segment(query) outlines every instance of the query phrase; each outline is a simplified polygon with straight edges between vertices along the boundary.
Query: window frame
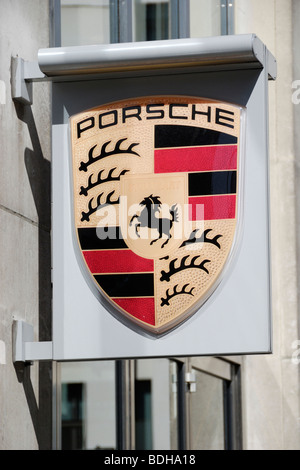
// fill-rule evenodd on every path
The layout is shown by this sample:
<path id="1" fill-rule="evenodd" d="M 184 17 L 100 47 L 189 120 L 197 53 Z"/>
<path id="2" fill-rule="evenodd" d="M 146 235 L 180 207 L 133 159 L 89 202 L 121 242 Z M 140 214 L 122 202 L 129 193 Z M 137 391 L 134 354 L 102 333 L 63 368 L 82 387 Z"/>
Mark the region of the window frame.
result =
<path id="1" fill-rule="evenodd" d="M 241 356 L 221 357 L 212 357 L 200 357 L 176 358 L 178 368 L 178 450 L 184 450 L 189 449 L 191 440 L 190 433 L 190 414 L 192 411 L 190 408 L 190 394 L 193 392 L 187 379 L 188 375 L 192 373 L 193 369 L 223 380 L 224 431 L 224 450 L 242 450 L 243 446 L 242 425 L 241 372 L 242 364 L 242 360 Z"/>
<path id="2" fill-rule="evenodd" d="M 234 1 L 236 0 L 221 0 L 221 35 L 229 35 L 234 34 L 234 28 L 235 30 L 234 21 L 234 7 L 235 9 Z"/>
<path id="3" fill-rule="evenodd" d="M 133 42 L 133 0 L 110 0 L 110 39 L 111 43 Z M 183 38 L 189 37 L 190 30 L 189 25 L 189 0 L 170 0 L 170 10 L 169 14 L 170 18 L 170 39 Z"/>
<path id="4" fill-rule="evenodd" d="M 110 8 L 110 43 L 133 42 L 133 0 L 109 0 Z M 190 0 L 170 0 L 170 9 L 169 13 L 170 21 L 170 39 L 186 38 L 190 37 Z M 50 14 L 51 18 L 50 37 L 50 45 L 53 47 L 59 47 L 61 44 L 61 0 L 50 0 Z M 234 24 L 234 16 L 235 0 L 221 0 L 221 35 L 234 34 L 235 25 Z"/>

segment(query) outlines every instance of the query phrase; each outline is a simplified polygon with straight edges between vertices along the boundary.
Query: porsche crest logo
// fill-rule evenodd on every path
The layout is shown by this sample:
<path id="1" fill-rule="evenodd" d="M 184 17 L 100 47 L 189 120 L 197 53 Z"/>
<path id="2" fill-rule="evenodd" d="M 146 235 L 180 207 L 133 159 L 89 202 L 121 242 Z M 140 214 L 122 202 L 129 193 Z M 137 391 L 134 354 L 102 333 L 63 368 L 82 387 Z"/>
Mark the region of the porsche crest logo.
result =
<path id="1" fill-rule="evenodd" d="M 90 280 L 107 300 L 113 313 L 148 332 L 159 334 L 168 332 L 194 314 L 216 288 L 234 244 L 238 216 L 240 132 L 241 108 L 221 102 L 189 97 L 160 96 L 140 98 L 103 105 L 71 117 L 72 165 L 74 212 L 74 220 L 78 243 Z"/>

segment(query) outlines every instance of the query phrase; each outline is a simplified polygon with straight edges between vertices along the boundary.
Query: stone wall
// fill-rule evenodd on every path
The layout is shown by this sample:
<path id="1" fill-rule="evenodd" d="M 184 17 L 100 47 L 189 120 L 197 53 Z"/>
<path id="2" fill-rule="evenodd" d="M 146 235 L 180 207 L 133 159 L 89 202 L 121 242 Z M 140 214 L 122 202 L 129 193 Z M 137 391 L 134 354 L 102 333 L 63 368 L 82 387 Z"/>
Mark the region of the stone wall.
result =
<path id="1" fill-rule="evenodd" d="M 273 334 L 273 354 L 269 356 L 245 356 L 243 363 L 243 399 L 244 445 L 246 449 L 300 449 L 299 416 L 299 368 L 296 356 L 299 336 L 298 303 L 298 260 L 297 239 L 299 232 L 296 215 L 298 202 L 297 177 L 295 170 L 296 156 L 295 137 L 297 133 L 294 119 L 295 109 L 292 99 L 293 68 L 297 63 L 300 67 L 299 56 L 295 48 L 293 53 L 293 31 L 299 30 L 299 12 L 297 17 L 295 9 L 299 10 L 299 3 L 286 0 L 236 0 L 236 33 L 256 33 L 277 59 L 278 75 L 275 82 L 269 82 L 270 178 L 271 210 L 271 250 L 272 272 Z"/>
<path id="2" fill-rule="evenodd" d="M 0 406 L 1 410 L 0 439 L 0 450 L 51 448 L 51 364 L 43 363 L 25 367 L 14 367 L 12 360 L 12 324 L 14 319 L 23 319 L 34 326 L 35 340 L 47 340 L 51 339 L 50 219 L 50 90 L 48 84 L 34 84 L 33 106 L 23 106 L 12 101 L 11 94 L 11 58 L 17 56 L 27 60 L 37 60 L 37 52 L 40 47 L 49 47 L 49 0 L 1 0 L 0 31 L 0 246 Z"/>

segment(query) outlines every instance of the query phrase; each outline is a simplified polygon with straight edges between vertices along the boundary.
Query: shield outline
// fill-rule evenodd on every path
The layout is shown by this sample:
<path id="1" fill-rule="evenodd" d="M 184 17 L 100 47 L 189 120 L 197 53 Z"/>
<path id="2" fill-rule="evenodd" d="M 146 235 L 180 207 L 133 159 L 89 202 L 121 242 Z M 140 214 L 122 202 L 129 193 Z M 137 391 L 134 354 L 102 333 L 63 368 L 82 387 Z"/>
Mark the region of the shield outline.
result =
<path id="1" fill-rule="evenodd" d="M 225 105 L 237 109 L 239 114 L 239 128 L 237 160 L 238 162 L 238 187 L 236 201 L 236 205 L 235 228 L 230 250 L 222 267 L 218 274 L 217 278 L 204 295 L 197 299 L 192 306 L 175 318 L 160 326 L 155 325 L 153 326 L 142 320 L 136 318 L 115 303 L 95 280 L 86 261 L 83 256 L 83 252 L 78 235 L 78 231 L 75 222 L 76 216 L 74 216 L 75 208 L 75 198 L 72 196 L 73 206 L 73 227 L 75 230 L 75 249 L 79 263 L 83 271 L 84 276 L 89 286 L 110 313 L 127 326 L 142 334 L 157 337 L 169 333 L 194 315 L 216 290 L 219 285 L 229 271 L 233 259 L 238 249 L 242 226 L 243 184 L 244 127 L 245 125 L 245 109 L 241 106 L 221 101 L 197 97 L 185 96 L 165 96 L 140 97 L 108 103 L 86 110 L 70 117 L 71 137 L 71 143 L 72 147 L 71 156 L 71 166 L 74 172 L 73 150 L 74 144 L 72 137 L 72 123 L 80 117 L 89 115 L 92 112 L 97 112 L 106 109 L 117 108 L 123 105 L 132 105 L 136 103 L 145 102 L 153 103 L 164 100 L 167 103 L 173 100 L 177 103 L 186 100 L 197 103 Z M 71 186 L 73 194 L 74 190 L 73 179 L 71 174 Z"/>

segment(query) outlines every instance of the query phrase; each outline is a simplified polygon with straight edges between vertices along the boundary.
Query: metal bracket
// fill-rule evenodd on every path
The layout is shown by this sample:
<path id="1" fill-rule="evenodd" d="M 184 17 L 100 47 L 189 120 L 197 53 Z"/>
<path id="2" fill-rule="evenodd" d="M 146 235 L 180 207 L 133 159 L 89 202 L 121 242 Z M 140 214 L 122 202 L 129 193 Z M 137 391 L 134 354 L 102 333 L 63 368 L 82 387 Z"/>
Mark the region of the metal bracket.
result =
<path id="1" fill-rule="evenodd" d="M 26 105 L 31 105 L 33 101 L 33 97 L 32 82 L 38 80 L 44 79 L 45 75 L 41 71 L 39 67 L 38 62 L 30 62 L 18 57 L 14 57 L 16 58 L 12 58 L 12 74 L 11 78 L 12 94 L 12 99 Z"/>
<path id="2" fill-rule="evenodd" d="M 196 392 L 196 376 L 194 371 L 190 372 L 187 372 L 185 378 L 186 383 L 188 388 L 188 391 L 192 393 L 195 392 Z"/>
<path id="3" fill-rule="evenodd" d="M 33 326 L 23 321 L 18 320 L 13 322 L 13 363 L 20 362 L 30 363 L 34 361 L 41 361 L 52 360 L 53 356 L 52 347 L 53 344 L 52 341 L 38 342 L 34 342 L 34 337 Z"/>

